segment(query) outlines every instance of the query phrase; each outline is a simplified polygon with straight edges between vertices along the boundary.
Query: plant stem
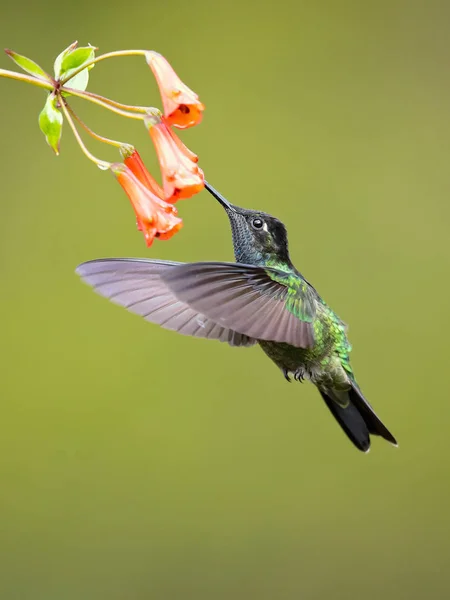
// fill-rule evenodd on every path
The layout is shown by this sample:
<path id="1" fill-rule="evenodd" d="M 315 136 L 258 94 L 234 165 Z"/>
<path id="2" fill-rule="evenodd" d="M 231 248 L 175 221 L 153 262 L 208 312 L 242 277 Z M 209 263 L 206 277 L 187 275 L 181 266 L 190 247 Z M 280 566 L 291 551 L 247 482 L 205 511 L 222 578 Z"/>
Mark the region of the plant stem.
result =
<path id="1" fill-rule="evenodd" d="M 84 91 L 83 94 L 97 99 L 107 103 L 114 107 L 118 108 L 123 110 L 132 112 L 145 113 L 149 111 L 151 107 L 137 106 L 129 105 L 117 102 L 109 98 L 104 97 L 94 93 L 86 91 Z M 69 87 L 65 89 L 70 89 Z"/>
<path id="2" fill-rule="evenodd" d="M 86 68 L 88 68 L 92 65 L 109 58 L 124 56 L 144 56 L 149 51 L 140 49 L 142 50 L 131 50 L 115 51 L 103 54 L 97 57 L 81 66 L 73 72 L 70 76 L 65 78 L 61 80 L 61 85 L 65 85 L 68 81 L 80 72 Z"/>
<path id="3" fill-rule="evenodd" d="M 117 108 L 103 99 L 99 99 L 103 97 L 93 94 L 84 92 L 68 87 L 64 87 L 59 91 L 66 92 L 74 96 L 82 98 L 100 106 L 109 110 L 121 116 L 137 120 L 142 120 L 145 118 L 145 114 L 139 113 L 134 114 Z"/>
<path id="4" fill-rule="evenodd" d="M 78 132 L 74 122 L 68 109 L 65 99 L 59 95 L 59 99 L 61 108 L 68 123 L 71 128 L 74 135 L 81 149 L 85 155 L 101 169 L 106 170 L 110 168 L 111 163 L 101 160 L 95 157 L 87 148 L 81 138 Z"/>
<path id="5" fill-rule="evenodd" d="M 0 69 L 0 76 L 25 82 L 51 91 L 55 88 L 53 84 L 44 80 L 36 77 L 31 76 L 16 72 L 10 71 L 11 70 Z"/>
<path id="6" fill-rule="evenodd" d="M 66 107 L 72 116 L 89 135 L 98 141 L 117 147 L 117 148 L 126 147 L 134 150 L 134 147 L 130 144 L 125 143 L 102 136 L 96 133 L 86 124 L 82 120 L 73 110 L 70 105 L 66 102 Z"/>

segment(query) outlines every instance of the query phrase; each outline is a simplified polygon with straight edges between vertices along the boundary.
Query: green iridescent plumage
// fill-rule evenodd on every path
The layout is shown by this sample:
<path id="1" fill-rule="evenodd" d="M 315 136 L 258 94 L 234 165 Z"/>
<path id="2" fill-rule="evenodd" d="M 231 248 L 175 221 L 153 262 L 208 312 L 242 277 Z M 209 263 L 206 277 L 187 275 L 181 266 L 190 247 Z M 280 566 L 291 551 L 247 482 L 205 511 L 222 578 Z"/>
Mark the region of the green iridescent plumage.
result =
<path id="1" fill-rule="evenodd" d="M 315 299 L 309 288 L 308 284 L 304 280 L 289 269 L 280 268 L 280 265 L 273 261 L 268 261 L 265 266 L 269 266 L 275 268 L 277 272 L 271 271 L 266 271 L 269 277 L 273 280 L 287 288 L 288 294 L 286 301 L 286 309 L 303 322 L 312 323 L 314 319 L 315 309 Z"/>
<path id="2" fill-rule="evenodd" d="M 329 386 L 334 384 L 340 388 L 348 389 L 347 377 L 354 379 L 349 358 L 351 346 L 347 338 L 345 325 L 293 266 L 286 263 L 281 263 L 275 258 L 266 258 L 265 265 L 277 269 L 277 275 L 271 271 L 267 271 L 270 278 L 286 287 L 288 292 L 285 304 L 287 310 L 296 316 L 299 320 L 312 324 L 315 343 L 312 348 L 296 348 L 287 344 L 281 344 L 268 341 L 259 341 L 260 345 L 266 353 L 283 371 L 288 379 L 290 373 L 298 378 L 303 379 L 305 373 L 312 375 L 308 377 L 317 385 L 325 385 Z M 271 240 L 271 249 L 275 250 L 273 238 Z"/>

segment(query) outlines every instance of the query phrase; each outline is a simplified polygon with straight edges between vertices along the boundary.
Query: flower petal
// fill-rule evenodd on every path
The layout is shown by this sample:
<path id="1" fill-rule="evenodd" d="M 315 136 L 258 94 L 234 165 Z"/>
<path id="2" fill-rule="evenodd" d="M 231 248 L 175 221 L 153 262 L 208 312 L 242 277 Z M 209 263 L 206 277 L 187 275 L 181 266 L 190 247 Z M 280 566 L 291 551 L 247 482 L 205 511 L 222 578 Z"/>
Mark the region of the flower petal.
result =
<path id="1" fill-rule="evenodd" d="M 182 141 L 173 131 L 169 126 L 167 129 L 180 151 L 188 157 L 192 162 L 197 163 L 198 161 L 198 156 L 188 148 Z M 167 121 L 164 117 L 162 120 L 168 125 Z"/>
<path id="2" fill-rule="evenodd" d="M 127 166 L 121 163 L 113 163 L 110 168 L 127 194 L 130 200 L 136 215 L 138 229 L 143 232 L 147 247 L 151 246 L 155 237 L 162 239 L 168 239 L 178 231 L 182 226 L 182 220 L 176 216 L 177 214 L 176 208 L 165 202 L 144 186 Z"/>
<path id="3" fill-rule="evenodd" d="M 121 147 L 121 153 L 124 160 L 124 164 L 129 168 L 141 183 L 148 189 L 162 199 L 164 198 L 163 190 L 146 168 L 137 150 L 133 149 L 129 149 L 126 147 Z"/>
<path id="4" fill-rule="evenodd" d="M 162 174 L 164 195 L 166 202 L 175 202 L 179 199 L 188 198 L 202 190 L 204 186 L 204 174 L 191 157 L 195 155 L 189 151 L 180 140 L 176 141 L 176 137 L 161 116 L 155 113 L 147 116 L 144 122 L 148 128 L 158 156 Z"/>
<path id="5" fill-rule="evenodd" d="M 157 219 L 157 231 L 156 237 L 162 240 L 166 240 L 170 239 L 173 235 L 179 231 L 183 225 L 183 223 L 181 219 L 173 214 L 169 213 L 158 212 Z"/>
<path id="6" fill-rule="evenodd" d="M 146 60 L 151 69 L 157 81 L 163 103 L 165 116 L 169 125 L 182 129 L 194 126 L 200 123 L 202 119 L 202 113 L 206 107 L 199 101 L 198 95 L 182 82 L 169 63 L 163 56 L 158 53 L 153 51 L 146 52 Z"/>

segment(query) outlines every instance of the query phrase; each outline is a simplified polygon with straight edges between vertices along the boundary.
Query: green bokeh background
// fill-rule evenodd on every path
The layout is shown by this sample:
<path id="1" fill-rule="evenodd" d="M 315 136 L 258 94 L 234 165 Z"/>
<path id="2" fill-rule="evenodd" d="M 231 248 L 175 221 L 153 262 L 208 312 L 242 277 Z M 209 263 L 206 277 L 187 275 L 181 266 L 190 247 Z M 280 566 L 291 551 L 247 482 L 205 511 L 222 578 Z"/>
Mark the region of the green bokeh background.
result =
<path id="1" fill-rule="evenodd" d="M 77 263 L 101 256 L 145 256 L 179 260 L 232 260 L 232 248 L 227 217 L 206 192 L 178 205 L 186 226 L 175 238 L 146 249 L 125 195 L 109 174 L 99 171 L 82 156 L 66 126 L 60 158 L 55 158 L 38 130 L 37 119 L 45 93 L 18 82 L 1 80 L 0 322 L 1 326 L 0 429 L 0 599 L 5 600 L 163 600 L 424 599 L 447 598 L 450 593 L 450 440 L 450 412 L 448 403 L 450 124 L 449 5 L 436 1 L 276 1 L 93 3 L 82 0 L 76 4 L 8 3 L 1 8 L 0 43 L 28 55 L 49 69 L 57 53 L 75 39 L 100 45 L 101 51 L 137 47 L 155 48 L 168 57 L 184 80 L 199 93 L 207 108 L 203 124 L 181 136 L 197 152 L 208 179 L 234 203 L 273 212 L 288 224 L 293 261 L 350 326 L 354 366 L 365 393 L 401 443 L 397 451 L 377 438 L 369 455 L 360 454 L 348 443 L 311 385 L 290 385 L 258 349 L 237 349 L 160 330 L 97 296 L 73 274 Z M 129 103 L 158 104 L 157 89 L 142 58 L 107 61 L 92 72 L 90 89 Z M 154 170 L 157 166 L 145 128 L 77 100 L 72 105 L 100 133 L 135 143 Z M 91 149 L 109 160 L 116 154 L 96 144 Z M 14 68 L 5 55 L 0 67 Z"/>

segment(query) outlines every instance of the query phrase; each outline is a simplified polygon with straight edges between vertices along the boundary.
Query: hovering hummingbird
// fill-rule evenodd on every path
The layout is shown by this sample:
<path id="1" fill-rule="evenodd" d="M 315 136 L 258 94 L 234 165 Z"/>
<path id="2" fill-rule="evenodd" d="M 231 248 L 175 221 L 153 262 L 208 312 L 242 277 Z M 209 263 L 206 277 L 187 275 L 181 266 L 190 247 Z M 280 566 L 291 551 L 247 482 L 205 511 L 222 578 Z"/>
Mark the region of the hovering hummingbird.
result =
<path id="1" fill-rule="evenodd" d="M 268 214 L 234 206 L 205 181 L 205 186 L 226 210 L 231 226 L 236 263 L 218 262 L 181 263 L 168 261 L 126 258 L 92 260 L 82 264 L 75 271 L 100 294 L 151 322 L 186 335 L 218 340 L 234 346 L 250 346 L 257 344 L 280 369 L 287 381 L 309 379 L 318 389 L 324 401 L 348 437 L 359 450 L 366 452 L 370 450 L 370 434 L 378 435 L 397 446 L 396 440 L 377 416 L 363 395 L 355 379 L 349 358 L 351 347 L 346 335 L 346 326 L 324 301 L 315 289 L 292 264 L 289 254 L 286 228 L 280 220 Z"/>

